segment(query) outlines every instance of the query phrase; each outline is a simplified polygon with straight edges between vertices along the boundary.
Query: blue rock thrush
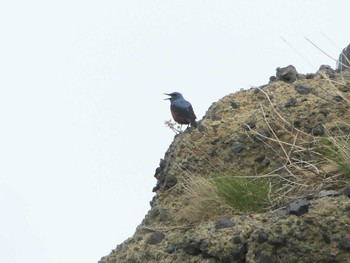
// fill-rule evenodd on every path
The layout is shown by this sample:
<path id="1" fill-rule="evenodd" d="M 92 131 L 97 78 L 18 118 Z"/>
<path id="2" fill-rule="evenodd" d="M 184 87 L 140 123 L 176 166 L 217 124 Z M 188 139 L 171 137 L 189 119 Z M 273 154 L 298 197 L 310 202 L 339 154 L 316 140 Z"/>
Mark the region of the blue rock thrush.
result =
<path id="1" fill-rule="evenodd" d="M 166 93 L 164 94 L 170 96 L 170 98 L 167 98 L 171 103 L 170 107 L 172 116 L 175 121 L 180 124 L 187 124 L 187 125 L 191 124 L 191 126 L 196 127 L 197 127 L 196 118 L 196 116 L 193 110 L 191 103 L 187 101 L 183 98 L 182 94 L 178 92 L 174 92 L 169 94 Z"/>

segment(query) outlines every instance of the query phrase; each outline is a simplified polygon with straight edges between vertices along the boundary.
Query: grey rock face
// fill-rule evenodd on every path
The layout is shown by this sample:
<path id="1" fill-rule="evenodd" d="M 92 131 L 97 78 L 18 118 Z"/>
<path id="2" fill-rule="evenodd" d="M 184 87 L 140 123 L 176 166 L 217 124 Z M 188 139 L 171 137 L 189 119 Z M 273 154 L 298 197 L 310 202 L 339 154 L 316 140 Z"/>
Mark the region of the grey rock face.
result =
<path id="1" fill-rule="evenodd" d="M 350 69 L 350 43 L 348 46 L 344 48 L 342 52 L 339 56 L 339 58 L 337 64 L 337 70 L 344 71 L 342 70 Z"/>
<path id="2" fill-rule="evenodd" d="M 276 70 L 276 78 L 285 82 L 289 83 L 293 83 L 297 78 L 298 73 L 293 65 L 289 65 L 289 66 L 281 68 L 279 66 Z"/>
<path id="3" fill-rule="evenodd" d="M 300 216 L 301 215 L 307 212 L 308 212 L 309 208 L 310 202 L 304 199 L 302 200 L 300 200 L 289 205 L 289 206 L 287 210 L 289 214 L 292 214 Z"/>

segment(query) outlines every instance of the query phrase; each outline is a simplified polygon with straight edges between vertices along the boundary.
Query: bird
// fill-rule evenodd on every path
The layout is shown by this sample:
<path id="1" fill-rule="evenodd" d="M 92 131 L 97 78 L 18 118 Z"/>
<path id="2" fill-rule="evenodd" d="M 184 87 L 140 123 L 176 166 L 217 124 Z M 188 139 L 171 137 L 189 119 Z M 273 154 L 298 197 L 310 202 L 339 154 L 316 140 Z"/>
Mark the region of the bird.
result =
<path id="1" fill-rule="evenodd" d="M 182 94 L 178 92 L 175 92 L 171 93 L 165 93 L 163 94 L 171 97 L 164 100 L 170 100 L 171 104 L 170 103 L 170 108 L 172 116 L 175 121 L 176 122 L 182 126 L 184 124 L 189 125 L 189 124 L 193 127 L 197 127 L 196 118 L 196 116 L 193 110 L 191 103 L 185 100 Z"/>

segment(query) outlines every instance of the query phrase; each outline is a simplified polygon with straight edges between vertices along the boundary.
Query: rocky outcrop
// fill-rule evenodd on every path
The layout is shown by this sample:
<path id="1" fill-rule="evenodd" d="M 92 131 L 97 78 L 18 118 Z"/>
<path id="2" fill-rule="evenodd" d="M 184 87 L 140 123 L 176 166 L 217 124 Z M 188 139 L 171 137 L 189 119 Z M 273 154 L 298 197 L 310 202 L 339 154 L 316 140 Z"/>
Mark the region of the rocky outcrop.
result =
<path id="1" fill-rule="evenodd" d="M 349 228 L 350 206 L 348 197 L 343 196 L 338 198 L 330 197 L 320 199 L 312 202 L 312 207 L 308 213 L 302 216 L 290 215 L 280 215 L 276 212 L 270 213 L 236 216 L 230 219 L 232 223 L 223 228 L 217 228 L 217 222 L 210 221 L 188 228 L 183 228 L 174 226 L 153 228 L 140 226 L 133 237 L 117 247 L 109 256 L 104 258 L 99 262 L 240 262 L 266 262 L 270 263 L 279 262 L 348 262 L 350 251 L 350 235 Z M 153 236 L 161 236 L 160 242 L 151 242 Z"/>
<path id="2" fill-rule="evenodd" d="M 348 262 L 350 255 L 350 202 L 346 180 L 341 181 L 343 174 L 331 163 L 321 160 L 317 151 L 313 151 L 317 140 L 329 136 L 346 135 L 350 133 L 349 122 L 350 79 L 326 66 L 322 66 L 316 74 L 299 75 L 293 66 L 288 67 L 277 70 L 277 78 L 272 78 L 268 85 L 241 91 L 228 95 L 212 105 L 196 128 L 189 128 L 184 132 L 176 135 L 155 173 L 157 183 L 153 190 L 157 194 L 151 202 L 151 208 L 133 236 L 100 260 L 100 263 L 129 262 L 309 262 Z M 299 199 L 293 200 L 286 195 L 276 199 L 272 206 L 261 213 L 226 213 L 203 217 L 203 220 L 191 221 L 185 209 L 192 202 L 185 193 L 189 177 L 193 180 L 226 174 L 232 175 L 257 176 L 275 174 L 279 178 L 287 178 L 292 174 L 303 173 L 305 181 L 296 183 L 302 185 L 295 194 Z M 297 190 L 287 188 L 290 193 Z"/>
<path id="3" fill-rule="evenodd" d="M 337 65 L 337 69 L 341 71 L 348 69 L 350 69 L 350 43 L 348 46 L 344 48 L 342 52 L 339 56 L 339 57 Z"/>

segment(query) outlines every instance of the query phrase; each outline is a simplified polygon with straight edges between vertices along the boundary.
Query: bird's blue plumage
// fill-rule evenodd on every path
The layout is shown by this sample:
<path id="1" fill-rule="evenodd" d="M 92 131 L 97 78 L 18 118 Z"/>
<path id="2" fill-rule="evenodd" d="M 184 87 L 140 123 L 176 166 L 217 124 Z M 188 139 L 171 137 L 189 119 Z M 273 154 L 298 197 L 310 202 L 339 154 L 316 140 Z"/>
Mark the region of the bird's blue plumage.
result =
<path id="1" fill-rule="evenodd" d="M 187 101 L 183 98 L 182 94 L 177 92 L 172 92 L 174 93 L 167 94 L 165 94 L 170 96 L 170 98 L 169 99 L 171 103 L 170 107 L 172 115 L 175 121 L 180 124 L 191 124 L 191 126 L 196 126 L 196 116 L 193 110 L 191 103 Z"/>

